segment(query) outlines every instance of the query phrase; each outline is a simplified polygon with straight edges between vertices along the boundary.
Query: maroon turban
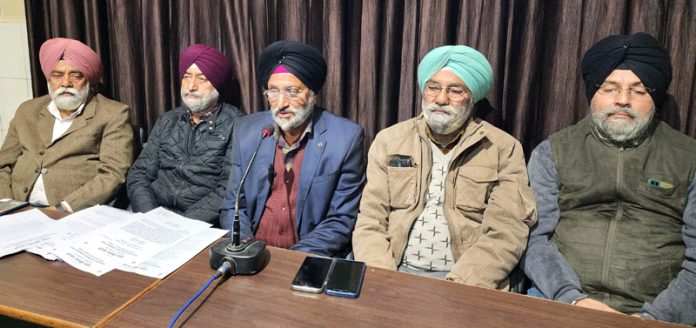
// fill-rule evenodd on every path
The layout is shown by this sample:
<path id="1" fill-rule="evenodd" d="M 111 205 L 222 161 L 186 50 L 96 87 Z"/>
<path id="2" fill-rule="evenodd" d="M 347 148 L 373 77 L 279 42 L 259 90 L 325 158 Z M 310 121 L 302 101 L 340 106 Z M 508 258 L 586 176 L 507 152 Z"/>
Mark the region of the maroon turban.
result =
<path id="1" fill-rule="evenodd" d="M 97 85 L 101 77 L 101 72 L 102 66 L 100 58 L 91 48 L 79 41 L 65 38 L 54 38 L 44 42 L 40 48 L 39 53 L 39 58 L 42 71 L 48 80 L 53 69 L 60 60 L 64 60 L 77 68 L 87 79 L 93 87 Z"/>
<path id="2" fill-rule="evenodd" d="M 195 63 L 200 70 L 213 85 L 216 90 L 220 91 L 231 76 L 231 68 L 226 56 L 217 50 L 201 44 L 195 44 L 190 46 L 181 54 L 179 64 L 180 78 L 182 79 L 188 68 Z"/>

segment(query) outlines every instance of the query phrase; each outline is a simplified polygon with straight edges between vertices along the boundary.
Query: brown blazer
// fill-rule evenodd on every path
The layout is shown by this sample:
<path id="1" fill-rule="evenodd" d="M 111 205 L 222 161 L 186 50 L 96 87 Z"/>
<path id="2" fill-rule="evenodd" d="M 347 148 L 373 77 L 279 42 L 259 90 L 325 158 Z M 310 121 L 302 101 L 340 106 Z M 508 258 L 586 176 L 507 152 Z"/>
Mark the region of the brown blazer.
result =
<path id="1" fill-rule="evenodd" d="M 55 141 L 51 141 L 55 119 L 46 108 L 52 100 L 48 95 L 30 100 L 21 104 L 10 124 L 8 133 L 0 151 L 0 197 L 7 197 L 19 200 L 28 200 L 34 184 L 43 169 L 47 198 L 50 205 L 55 205 L 65 200 L 74 211 L 110 201 L 125 181 L 125 175 L 133 159 L 133 130 L 130 124 L 130 112 L 128 106 L 97 94 L 90 99 L 81 114 L 77 116 L 66 133 Z"/>

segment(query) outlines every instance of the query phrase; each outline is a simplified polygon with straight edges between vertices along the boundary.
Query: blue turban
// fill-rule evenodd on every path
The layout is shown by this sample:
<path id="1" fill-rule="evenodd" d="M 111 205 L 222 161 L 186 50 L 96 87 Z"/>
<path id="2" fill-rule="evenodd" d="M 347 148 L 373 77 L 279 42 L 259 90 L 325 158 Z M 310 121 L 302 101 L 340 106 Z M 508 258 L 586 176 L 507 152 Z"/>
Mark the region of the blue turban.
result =
<path id="1" fill-rule="evenodd" d="M 426 82 L 435 74 L 443 68 L 447 67 L 465 83 L 472 93 L 474 103 L 486 97 L 492 85 L 492 80 L 493 72 L 490 64 L 483 54 L 470 47 L 462 45 L 455 46 L 444 46 L 436 48 L 429 52 L 421 61 L 418 67 L 418 82 L 422 93 L 423 92 Z"/>

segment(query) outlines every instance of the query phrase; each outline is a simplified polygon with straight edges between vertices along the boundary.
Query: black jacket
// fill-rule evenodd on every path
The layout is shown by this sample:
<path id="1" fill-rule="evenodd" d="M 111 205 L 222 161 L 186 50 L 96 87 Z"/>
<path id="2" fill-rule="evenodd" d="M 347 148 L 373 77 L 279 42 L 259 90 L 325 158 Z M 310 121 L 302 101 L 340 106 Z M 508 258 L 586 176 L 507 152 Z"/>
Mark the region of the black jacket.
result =
<path id="1" fill-rule="evenodd" d="M 227 103 L 216 114 L 192 127 L 185 107 L 178 107 L 165 113 L 158 119 L 142 152 L 128 172 L 127 181 L 127 193 L 134 212 L 145 212 L 160 206 L 176 211 L 187 217 L 208 222 L 219 226 L 218 213 L 224 194 L 229 172 L 231 139 L 235 121 L 245 113 Z"/>

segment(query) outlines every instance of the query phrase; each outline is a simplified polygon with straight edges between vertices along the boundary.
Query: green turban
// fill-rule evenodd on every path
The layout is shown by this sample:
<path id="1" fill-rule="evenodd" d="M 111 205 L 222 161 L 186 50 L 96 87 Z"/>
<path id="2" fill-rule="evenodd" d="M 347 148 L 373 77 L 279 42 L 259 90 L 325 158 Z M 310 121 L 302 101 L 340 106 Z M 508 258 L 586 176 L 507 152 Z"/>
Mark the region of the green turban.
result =
<path id="1" fill-rule="evenodd" d="M 423 58 L 418 67 L 418 82 L 422 93 L 423 92 L 426 82 L 435 74 L 443 68 L 447 67 L 465 83 L 472 93 L 474 103 L 486 97 L 493 83 L 492 78 L 493 74 L 491 65 L 483 54 L 470 47 L 462 45 L 455 46 L 444 46 L 436 48 L 431 51 Z"/>

